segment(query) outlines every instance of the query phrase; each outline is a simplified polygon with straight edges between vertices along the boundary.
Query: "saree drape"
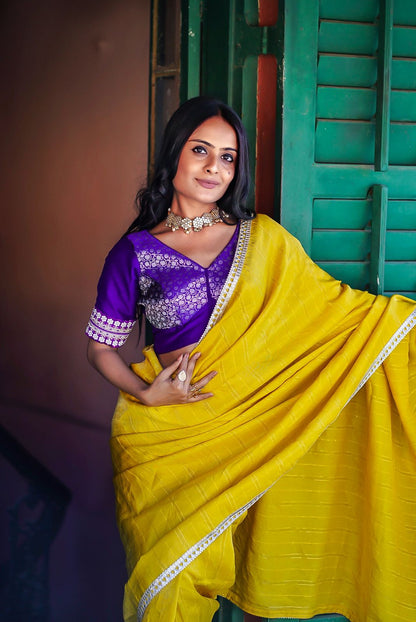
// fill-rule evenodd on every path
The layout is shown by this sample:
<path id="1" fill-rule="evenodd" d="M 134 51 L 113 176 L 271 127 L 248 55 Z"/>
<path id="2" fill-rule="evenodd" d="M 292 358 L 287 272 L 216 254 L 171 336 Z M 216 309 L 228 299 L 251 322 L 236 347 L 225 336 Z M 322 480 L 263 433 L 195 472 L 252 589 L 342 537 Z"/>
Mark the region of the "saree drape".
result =
<path id="1" fill-rule="evenodd" d="M 251 223 L 242 223 L 235 261 L 206 333 L 197 348 L 202 355 L 195 370 L 194 381 L 214 368 L 219 373 L 209 385 L 215 396 L 198 404 L 149 408 L 121 393 L 113 419 L 112 450 L 118 521 L 126 554 L 129 578 L 125 591 L 124 620 L 210 620 L 215 609 L 214 594 L 223 594 L 247 611 L 261 616 L 308 618 L 318 613 L 339 612 L 354 622 L 413 622 L 416 618 L 416 370 L 415 303 L 397 295 L 390 299 L 354 290 L 327 275 L 307 257 L 297 240 L 271 219 L 261 215 Z M 136 373 L 149 383 L 162 368 L 152 348 L 146 348 L 144 362 L 132 366 Z M 183 594 L 189 617 L 175 609 Z M 172 609 L 162 618 L 163 601 Z"/>

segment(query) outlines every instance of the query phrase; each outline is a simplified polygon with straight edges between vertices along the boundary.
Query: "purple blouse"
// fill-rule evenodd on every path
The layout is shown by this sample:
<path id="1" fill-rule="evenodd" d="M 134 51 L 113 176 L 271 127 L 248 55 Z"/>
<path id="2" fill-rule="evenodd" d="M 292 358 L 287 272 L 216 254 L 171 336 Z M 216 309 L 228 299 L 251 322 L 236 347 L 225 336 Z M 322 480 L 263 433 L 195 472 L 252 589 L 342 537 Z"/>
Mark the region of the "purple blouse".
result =
<path id="1" fill-rule="evenodd" d="M 239 225 L 231 239 L 207 269 L 165 244 L 146 230 L 129 234 L 121 239 L 108 254 L 98 285 L 96 303 L 85 331 L 89 337 L 99 342 L 118 347 L 124 344 L 136 321 L 138 305 L 142 305 L 146 316 L 152 327 L 155 350 L 157 354 L 169 352 L 199 341 L 208 322 L 231 268 L 237 244 Z"/>

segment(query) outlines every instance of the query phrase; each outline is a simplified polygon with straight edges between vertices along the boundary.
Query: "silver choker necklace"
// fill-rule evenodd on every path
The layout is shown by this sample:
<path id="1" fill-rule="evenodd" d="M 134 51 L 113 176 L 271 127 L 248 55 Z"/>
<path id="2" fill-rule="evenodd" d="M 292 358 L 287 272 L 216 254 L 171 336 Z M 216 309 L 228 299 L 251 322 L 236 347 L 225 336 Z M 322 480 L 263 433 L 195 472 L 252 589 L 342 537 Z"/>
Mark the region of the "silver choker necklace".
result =
<path id="1" fill-rule="evenodd" d="M 180 216 L 173 213 L 169 207 L 165 226 L 170 228 L 173 232 L 181 228 L 188 235 L 192 229 L 195 232 L 201 231 L 204 227 L 211 226 L 222 221 L 218 206 L 215 206 L 211 211 L 205 213 L 201 216 L 197 216 L 192 219 L 187 217 L 183 218 Z"/>

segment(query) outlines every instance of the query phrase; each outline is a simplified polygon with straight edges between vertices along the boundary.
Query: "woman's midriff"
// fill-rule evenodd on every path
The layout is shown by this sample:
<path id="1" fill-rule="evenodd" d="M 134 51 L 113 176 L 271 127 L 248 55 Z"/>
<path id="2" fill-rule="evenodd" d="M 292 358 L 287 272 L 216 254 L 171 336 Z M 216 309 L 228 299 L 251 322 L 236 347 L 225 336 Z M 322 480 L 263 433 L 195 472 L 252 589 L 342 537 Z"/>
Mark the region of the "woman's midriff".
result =
<path id="1" fill-rule="evenodd" d="M 167 367 L 176 361 L 181 354 L 189 353 L 192 352 L 197 345 L 197 341 L 196 343 L 190 344 L 184 347 L 170 352 L 157 354 L 160 362 L 165 369 Z"/>

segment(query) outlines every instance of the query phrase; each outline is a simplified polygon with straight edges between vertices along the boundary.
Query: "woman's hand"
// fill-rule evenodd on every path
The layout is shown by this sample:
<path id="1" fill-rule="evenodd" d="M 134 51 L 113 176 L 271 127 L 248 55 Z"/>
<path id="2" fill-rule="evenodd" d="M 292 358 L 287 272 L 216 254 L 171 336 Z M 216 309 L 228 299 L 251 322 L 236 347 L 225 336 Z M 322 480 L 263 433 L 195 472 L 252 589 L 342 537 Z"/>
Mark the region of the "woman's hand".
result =
<path id="1" fill-rule="evenodd" d="M 133 372 L 120 356 L 117 349 L 90 339 L 87 353 L 89 362 L 111 383 L 119 389 L 133 396 L 140 402 L 148 406 L 172 405 L 198 402 L 213 396 L 213 393 L 199 393 L 218 372 L 212 371 L 191 386 L 191 381 L 195 366 L 200 355 L 198 352 L 190 358 L 188 353 L 182 355 L 158 374 L 152 384 L 148 384 Z"/>
<path id="2" fill-rule="evenodd" d="M 212 397 L 214 393 L 202 393 L 200 392 L 218 372 L 212 371 L 194 384 L 190 384 L 196 363 L 200 355 L 199 352 L 190 357 L 188 353 L 184 353 L 174 362 L 161 371 L 150 386 L 140 392 L 139 398 L 141 402 L 148 406 L 172 405 L 177 404 L 194 403 Z"/>

